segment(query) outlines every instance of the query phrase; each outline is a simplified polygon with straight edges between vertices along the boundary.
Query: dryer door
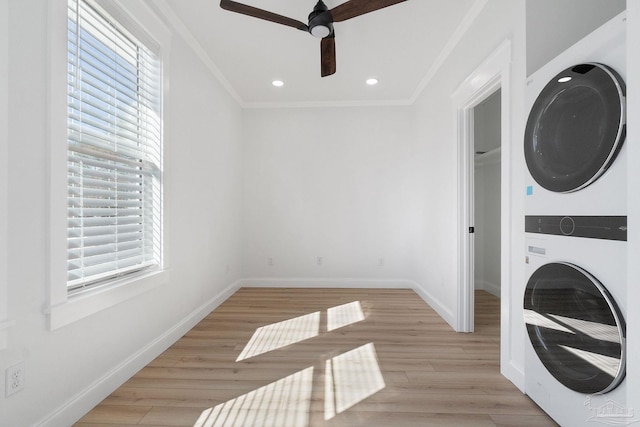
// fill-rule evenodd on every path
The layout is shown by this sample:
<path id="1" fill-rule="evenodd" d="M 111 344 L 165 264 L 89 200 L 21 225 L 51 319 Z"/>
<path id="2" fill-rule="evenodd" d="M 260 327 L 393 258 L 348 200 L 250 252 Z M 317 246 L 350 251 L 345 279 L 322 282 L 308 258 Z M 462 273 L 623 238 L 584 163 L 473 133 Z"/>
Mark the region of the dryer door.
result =
<path id="1" fill-rule="evenodd" d="M 565 193 L 579 190 L 589 185 L 601 176 L 614 160 L 625 139 L 626 122 L 625 111 L 625 85 L 621 77 L 613 70 L 603 65 L 595 63 L 575 65 L 563 71 L 553 78 L 540 93 L 531 110 L 526 126 L 524 144 L 526 163 L 532 176 L 538 184 L 551 191 Z"/>
<path id="2" fill-rule="evenodd" d="M 567 387 L 578 392 L 590 394 L 612 391 L 623 380 L 625 373 L 625 323 L 620 311 L 611 296 L 598 280 L 580 267 L 567 263 L 550 263 L 542 266 L 533 273 L 526 287 L 524 301 L 524 312 L 527 331 L 535 352 L 548 371 L 561 383 Z"/>

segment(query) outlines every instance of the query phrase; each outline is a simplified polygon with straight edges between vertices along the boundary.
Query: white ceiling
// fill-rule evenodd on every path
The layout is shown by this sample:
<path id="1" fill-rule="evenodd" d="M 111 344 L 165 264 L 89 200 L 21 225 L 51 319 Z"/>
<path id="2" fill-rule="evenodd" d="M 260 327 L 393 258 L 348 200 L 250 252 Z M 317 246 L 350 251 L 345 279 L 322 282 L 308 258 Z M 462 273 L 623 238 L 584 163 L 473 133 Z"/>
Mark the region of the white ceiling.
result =
<path id="1" fill-rule="evenodd" d="M 425 81 L 482 7 L 487 0 L 411 0 L 334 25 L 336 34 L 337 70 L 336 75 L 320 78 L 320 41 L 309 34 L 296 29 L 223 10 L 219 6 L 219 0 L 161 0 L 154 4 L 192 45 L 232 94 L 243 106 L 294 105 L 408 104 L 416 97 Z M 305 22 L 317 0 L 240 0 L 246 4 L 267 10 Z M 346 0 L 324 0 L 330 10 Z M 367 86 L 365 80 L 373 76 L 379 80 L 378 86 Z M 284 87 L 276 88 L 270 84 L 275 78 L 284 81 Z"/>

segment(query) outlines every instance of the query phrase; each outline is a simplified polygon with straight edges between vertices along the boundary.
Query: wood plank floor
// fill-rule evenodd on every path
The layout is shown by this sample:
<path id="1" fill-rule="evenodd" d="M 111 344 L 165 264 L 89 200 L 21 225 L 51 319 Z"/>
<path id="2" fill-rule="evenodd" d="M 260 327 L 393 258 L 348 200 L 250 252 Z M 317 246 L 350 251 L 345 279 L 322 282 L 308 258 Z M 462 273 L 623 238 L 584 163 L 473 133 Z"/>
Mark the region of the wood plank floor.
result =
<path id="1" fill-rule="evenodd" d="M 133 426 L 238 427 L 267 426 L 281 427 L 402 426 L 556 426 L 554 422 L 512 384 L 499 374 L 499 300 L 486 292 L 476 293 L 476 333 L 457 334 L 412 290 L 242 288 L 154 361 L 139 372 L 78 422 L 77 427 Z"/>

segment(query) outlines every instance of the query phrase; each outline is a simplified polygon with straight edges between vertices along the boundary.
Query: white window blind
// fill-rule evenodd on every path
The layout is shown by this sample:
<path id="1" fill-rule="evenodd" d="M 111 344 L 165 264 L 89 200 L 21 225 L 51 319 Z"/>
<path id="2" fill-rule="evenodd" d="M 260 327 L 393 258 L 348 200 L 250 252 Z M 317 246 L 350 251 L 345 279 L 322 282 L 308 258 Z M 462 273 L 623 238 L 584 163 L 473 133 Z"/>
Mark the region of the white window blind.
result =
<path id="1" fill-rule="evenodd" d="M 162 166 L 160 100 L 160 66 L 158 57 L 96 4 L 85 0 L 69 0 L 68 19 L 68 256 L 68 290 L 74 290 L 162 264 L 161 170 Z"/>

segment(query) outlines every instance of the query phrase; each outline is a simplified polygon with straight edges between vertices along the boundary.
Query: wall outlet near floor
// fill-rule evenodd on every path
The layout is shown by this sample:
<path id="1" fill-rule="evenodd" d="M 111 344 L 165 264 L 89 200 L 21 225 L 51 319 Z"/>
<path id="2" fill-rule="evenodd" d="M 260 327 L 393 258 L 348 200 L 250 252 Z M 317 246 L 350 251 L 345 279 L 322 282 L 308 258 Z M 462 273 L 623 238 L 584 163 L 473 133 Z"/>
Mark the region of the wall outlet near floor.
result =
<path id="1" fill-rule="evenodd" d="M 25 366 L 24 362 L 21 362 L 7 368 L 5 372 L 6 398 L 21 390 L 24 389 L 25 383 Z"/>
<path id="2" fill-rule="evenodd" d="M 323 263 L 323 257 L 319 256 L 318 255 L 316 262 L 318 266 L 321 266 Z"/>
<path id="3" fill-rule="evenodd" d="M 269 257 L 267 260 L 268 267 L 269 266 L 274 266 L 274 262 L 273 258 Z"/>

